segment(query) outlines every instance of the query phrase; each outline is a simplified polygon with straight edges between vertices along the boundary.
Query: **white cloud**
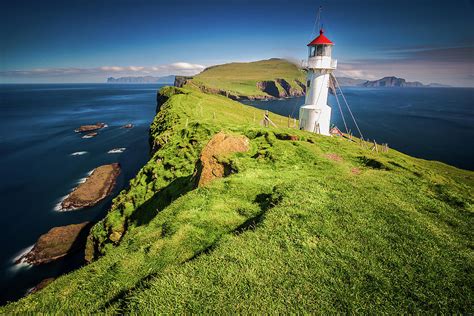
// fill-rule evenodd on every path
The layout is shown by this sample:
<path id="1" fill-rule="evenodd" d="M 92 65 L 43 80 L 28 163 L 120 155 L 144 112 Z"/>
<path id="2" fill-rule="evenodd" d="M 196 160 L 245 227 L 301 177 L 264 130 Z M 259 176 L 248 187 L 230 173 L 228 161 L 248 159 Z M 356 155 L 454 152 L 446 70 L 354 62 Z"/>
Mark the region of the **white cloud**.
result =
<path id="1" fill-rule="evenodd" d="M 78 68 L 74 67 L 64 68 L 40 68 L 25 70 L 16 70 L 0 71 L 0 77 L 11 78 L 21 78 L 60 77 L 68 77 L 89 75 L 98 76 L 104 75 L 104 77 L 121 75 L 122 76 L 155 75 L 153 76 L 175 75 L 193 75 L 198 73 L 205 69 L 204 65 L 188 63 L 189 62 L 176 62 L 176 63 L 152 66 L 112 66 L 108 65 L 92 68 Z"/>

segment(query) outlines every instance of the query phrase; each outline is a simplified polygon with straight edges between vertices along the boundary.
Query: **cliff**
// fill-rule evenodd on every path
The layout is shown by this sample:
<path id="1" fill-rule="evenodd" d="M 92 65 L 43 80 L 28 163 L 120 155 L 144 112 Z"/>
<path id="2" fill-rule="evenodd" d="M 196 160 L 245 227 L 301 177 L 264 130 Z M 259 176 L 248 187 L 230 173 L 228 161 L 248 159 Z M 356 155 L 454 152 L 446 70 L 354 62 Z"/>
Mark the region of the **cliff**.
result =
<path id="1" fill-rule="evenodd" d="M 235 313 L 258 314 L 263 311 L 275 313 L 346 313 L 355 312 L 371 314 L 466 313 L 471 312 L 474 293 L 472 286 L 473 255 L 472 244 L 474 173 L 458 169 L 442 163 L 413 158 L 396 151 L 376 152 L 371 150 L 369 144 L 340 137 L 326 137 L 287 127 L 287 118 L 269 114 L 279 128 L 261 126 L 263 111 L 236 102 L 224 96 L 202 92 L 202 87 L 187 83 L 184 88 L 166 87 L 157 94 L 157 114 L 150 128 L 151 158 L 130 183 L 130 187 L 115 198 L 107 216 L 92 228 L 86 251 L 90 264 L 58 278 L 39 291 L 0 309 L 1 314 L 32 313 L 82 314 L 86 313 L 131 314 Z M 241 92 L 258 90 L 254 82 L 270 80 L 258 78 L 245 86 Z M 212 179 L 201 181 L 204 172 Z"/>

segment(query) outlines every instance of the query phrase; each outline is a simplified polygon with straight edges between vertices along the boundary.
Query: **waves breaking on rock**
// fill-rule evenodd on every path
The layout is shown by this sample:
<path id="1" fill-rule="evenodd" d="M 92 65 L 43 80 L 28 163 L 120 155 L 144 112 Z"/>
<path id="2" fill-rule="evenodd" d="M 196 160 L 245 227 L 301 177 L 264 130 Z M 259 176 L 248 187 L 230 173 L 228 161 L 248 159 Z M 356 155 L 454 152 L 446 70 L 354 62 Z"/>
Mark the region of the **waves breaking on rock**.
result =
<path id="1" fill-rule="evenodd" d="M 115 148 L 110 150 L 109 149 L 108 154 L 113 154 L 122 153 L 127 149 L 125 148 Z"/>
<path id="2" fill-rule="evenodd" d="M 72 153 L 69 155 L 74 156 L 79 156 L 89 153 L 86 151 L 79 151 L 77 152 Z"/>

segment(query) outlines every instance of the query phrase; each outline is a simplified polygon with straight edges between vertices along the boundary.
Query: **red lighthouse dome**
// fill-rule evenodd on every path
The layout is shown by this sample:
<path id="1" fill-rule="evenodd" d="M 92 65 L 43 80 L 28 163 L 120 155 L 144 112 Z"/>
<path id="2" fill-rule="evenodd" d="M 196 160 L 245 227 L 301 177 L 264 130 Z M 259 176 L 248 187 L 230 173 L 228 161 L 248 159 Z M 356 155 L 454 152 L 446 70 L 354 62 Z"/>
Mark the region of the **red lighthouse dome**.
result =
<path id="1" fill-rule="evenodd" d="M 320 35 L 317 37 L 306 46 L 326 45 L 334 45 L 333 42 L 328 39 L 324 34 L 324 30 L 322 29 L 320 29 Z"/>

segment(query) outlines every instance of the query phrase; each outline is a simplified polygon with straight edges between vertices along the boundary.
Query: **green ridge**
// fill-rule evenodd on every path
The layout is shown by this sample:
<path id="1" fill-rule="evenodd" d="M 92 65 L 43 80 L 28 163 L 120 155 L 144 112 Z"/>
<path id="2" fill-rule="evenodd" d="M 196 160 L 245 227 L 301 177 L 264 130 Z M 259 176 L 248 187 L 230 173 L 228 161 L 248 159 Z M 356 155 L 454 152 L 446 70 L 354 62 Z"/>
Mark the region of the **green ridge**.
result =
<path id="1" fill-rule="evenodd" d="M 196 90 L 167 87 L 161 90 L 159 97 L 162 105 L 151 127 L 152 157 L 130 184 L 130 188 L 116 198 L 107 217 L 95 226 L 89 240 L 88 255 L 96 259 L 89 265 L 60 277 L 42 290 L 1 308 L 1 314 L 28 312 L 61 313 L 133 313 L 140 314 L 163 313 L 341 313 L 472 313 L 473 291 L 473 172 L 458 169 L 442 163 L 417 159 L 392 150 L 386 153 L 376 153 L 344 138 L 326 137 L 284 127 L 288 119 L 275 115 L 270 118 L 281 128 L 264 128 L 259 124 L 264 112 L 217 95 L 205 94 Z M 195 188 L 193 173 L 201 150 L 211 136 L 220 131 L 248 136 L 251 150 L 224 158 L 237 172 L 202 188 Z M 297 136 L 299 140 L 287 140 L 291 136 Z"/>
<path id="2" fill-rule="evenodd" d="M 258 88 L 256 83 L 264 81 L 273 81 L 277 79 L 285 79 L 295 91 L 302 92 L 302 87 L 295 81 L 298 81 L 303 84 L 306 82 L 306 73 L 300 69 L 294 64 L 285 60 L 273 58 L 272 59 L 246 63 L 232 63 L 210 67 L 193 78 L 191 82 L 199 87 L 203 86 L 212 89 L 224 91 L 236 96 L 247 97 L 270 96 Z M 276 83 L 277 88 L 281 93 L 283 89 L 280 84 Z"/>

